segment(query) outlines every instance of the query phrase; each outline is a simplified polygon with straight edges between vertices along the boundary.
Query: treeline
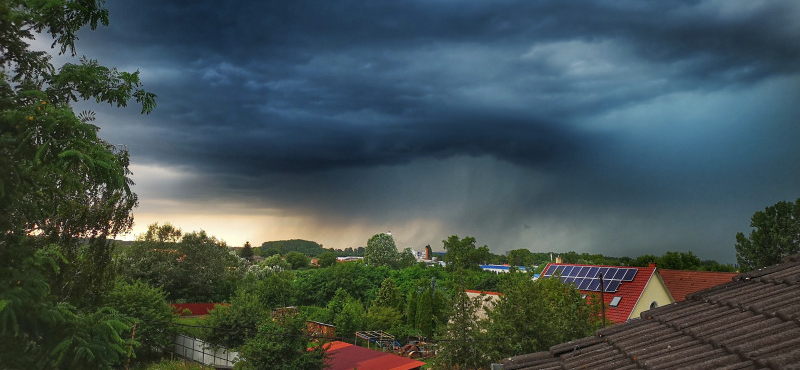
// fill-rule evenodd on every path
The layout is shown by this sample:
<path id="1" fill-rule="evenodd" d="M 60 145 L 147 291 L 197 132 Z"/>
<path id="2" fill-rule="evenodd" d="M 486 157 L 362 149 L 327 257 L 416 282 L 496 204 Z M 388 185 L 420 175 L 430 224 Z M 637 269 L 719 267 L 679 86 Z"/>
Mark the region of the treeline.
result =
<path id="1" fill-rule="evenodd" d="M 325 248 L 317 242 L 299 239 L 292 239 L 290 240 L 268 241 L 263 243 L 256 249 L 255 253 L 263 257 L 268 257 L 274 255 L 285 255 L 291 252 L 298 252 L 310 257 L 317 256 L 323 253 L 328 252 L 334 253 L 337 257 L 352 256 L 363 256 L 365 248 L 363 247 L 352 248 L 350 247 L 343 249 Z"/>

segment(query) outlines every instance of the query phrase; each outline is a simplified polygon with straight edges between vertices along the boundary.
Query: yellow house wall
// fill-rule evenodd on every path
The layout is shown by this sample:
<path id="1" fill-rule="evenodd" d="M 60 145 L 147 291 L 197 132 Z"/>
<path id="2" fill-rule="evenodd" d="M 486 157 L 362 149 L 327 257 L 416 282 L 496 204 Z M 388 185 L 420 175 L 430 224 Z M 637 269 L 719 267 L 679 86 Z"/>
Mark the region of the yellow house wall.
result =
<path id="1" fill-rule="evenodd" d="M 652 302 L 657 302 L 659 307 L 661 306 L 670 304 L 675 302 L 665 285 L 659 273 L 656 270 L 649 280 L 630 316 L 629 319 L 638 318 L 642 312 L 650 309 Z"/>

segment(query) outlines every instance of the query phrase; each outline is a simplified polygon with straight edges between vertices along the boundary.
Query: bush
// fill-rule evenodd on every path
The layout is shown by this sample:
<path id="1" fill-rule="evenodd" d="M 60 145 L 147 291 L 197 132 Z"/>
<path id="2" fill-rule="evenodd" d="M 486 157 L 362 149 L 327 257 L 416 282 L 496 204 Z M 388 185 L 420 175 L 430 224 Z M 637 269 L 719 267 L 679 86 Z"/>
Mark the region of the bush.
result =
<path id="1" fill-rule="evenodd" d="M 154 349 L 169 347 L 174 339 L 174 328 L 171 324 L 174 318 L 171 307 L 166 300 L 166 293 L 160 288 L 154 288 L 143 282 L 139 281 L 132 284 L 118 280 L 105 299 L 106 306 L 113 308 L 137 323 L 135 340 L 139 343 L 135 351 L 136 357 L 151 357 L 157 353 Z"/>

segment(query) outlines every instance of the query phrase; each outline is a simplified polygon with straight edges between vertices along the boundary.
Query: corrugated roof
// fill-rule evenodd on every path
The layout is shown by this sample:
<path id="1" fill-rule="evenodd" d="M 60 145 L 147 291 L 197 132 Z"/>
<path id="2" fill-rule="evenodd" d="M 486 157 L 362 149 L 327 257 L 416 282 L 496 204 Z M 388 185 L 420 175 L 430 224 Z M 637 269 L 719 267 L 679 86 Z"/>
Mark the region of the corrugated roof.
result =
<path id="1" fill-rule="evenodd" d="M 505 369 L 510 370 L 546 369 L 550 368 L 567 369 L 654 369 L 658 368 L 707 369 L 800 369 L 800 253 L 786 258 L 784 263 L 737 276 L 734 281 L 688 295 L 684 301 L 643 312 L 640 319 L 599 330 L 593 336 L 554 346 L 547 351 L 504 359 Z"/>
<path id="2" fill-rule="evenodd" d="M 339 341 L 335 341 L 325 345 L 326 351 L 329 357 L 327 361 L 328 366 L 326 370 L 350 370 L 354 369 L 365 370 L 408 370 L 417 369 L 426 363 L 408 358 L 399 356 L 370 349 Z"/>
<path id="3" fill-rule="evenodd" d="M 606 317 L 610 322 L 617 323 L 621 323 L 628 320 L 648 282 L 656 269 L 655 267 L 605 266 L 576 264 L 567 264 L 563 263 L 559 264 L 553 263 L 547 265 L 543 271 L 547 271 L 550 266 L 592 266 L 601 267 L 632 268 L 638 270 L 633 280 L 629 282 L 622 282 L 616 292 L 612 293 L 604 293 L 604 301 L 606 305 Z M 620 304 L 616 307 L 609 307 L 608 305 L 616 296 L 621 297 Z M 590 293 L 599 294 L 598 292 L 581 291 L 584 293 Z"/>
<path id="4" fill-rule="evenodd" d="M 663 280 L 676 302 L 685 300 L 686 295 L 732 281 L 732 280 L 738 273 L 722 272 L 696 271 L 657 269 Z"/>

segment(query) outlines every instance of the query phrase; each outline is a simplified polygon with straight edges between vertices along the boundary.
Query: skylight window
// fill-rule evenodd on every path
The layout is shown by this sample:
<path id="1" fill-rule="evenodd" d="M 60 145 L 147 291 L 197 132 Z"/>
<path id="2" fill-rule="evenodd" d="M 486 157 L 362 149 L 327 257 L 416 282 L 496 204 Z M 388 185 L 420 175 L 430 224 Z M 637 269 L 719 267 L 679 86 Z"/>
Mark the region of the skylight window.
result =
<path id="1" fill-rule="evenodd" d="M 611 307 L 616 307 L 618 306 L 620 302 L 622 297 L 618 296 L 615 296 L 612 300 L 609 305 Z"/>

